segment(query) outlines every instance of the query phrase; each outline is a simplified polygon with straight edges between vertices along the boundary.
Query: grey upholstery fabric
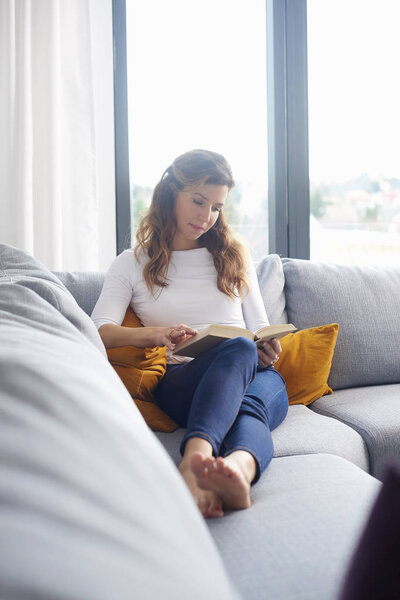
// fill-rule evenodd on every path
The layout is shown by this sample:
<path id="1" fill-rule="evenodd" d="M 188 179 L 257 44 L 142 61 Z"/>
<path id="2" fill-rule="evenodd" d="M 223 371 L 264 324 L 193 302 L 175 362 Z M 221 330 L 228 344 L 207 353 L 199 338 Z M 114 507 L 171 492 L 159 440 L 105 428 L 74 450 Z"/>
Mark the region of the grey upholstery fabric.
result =
<path id="1" fill-rule="evenodd" d="M 327 453 L 342 457 L 368 472 L 369 468 L 368 452 L 365 443 L 359 433 L 335 419 L 323 417 L 311 411 L 305 405 L 289 406 L 288 415 L 281 425 L 272 432 L 274 447 L 274 457 L 278 457 L 305 454 L 318 454 Z M 181 459 L 179 451 L 179 447 L 185 430 L 181 428 L 170 434 L 155 432 L 158 438 L 167 450 L 175 464 L 179 464 Z"/>
<path id="2" fill-rule="evenodd" d="M 104 281 L 105 273 L 99 272 L 53 272 L 70 292 L 81 308 L 90 316 L 100 294 Z"/>
<path id="3" fill-rule="evenodd" d="M 217 544 L 233 581 L 246 600 L 337 600 L 346 566 L 380 487 L 379 482 L 344 459 L 326 454 L 275 458 L 252 491 L 253 505 L 250 509 L 229 514 L 222 520 L 208 520 L 208 525 Z"/>
<path id="4" fill-rule="evenodd" d="M 396 383 L 400 381 L 400 304 L 399 300 L 400 284 L 400 268 L 388 267 L 333 265 L 295 259 L 282 259 L 285 279 L 286 308 L 289 321 L 294 323 L 298 328 L 305 328 L 337 322 L 340 327 L 328 383 L 334 389 L 371 385 Z"/>
<path id="5" fill-rule="evenodd" d="M 278 254 L 269 254 L 261 259 L 257 266 L 257 275 L 261 293 L 268 317 L 271 324 L 288 322 L 285 307 L 285 293 L 284 289 L 285 281 L 281 260 Z"/>
<path id="6" fill-rule="evenodd" d="M 313 412 L 306 406 L 301 405 L 289 406 L 288 415 L 281 425 L 272 432 L 274 447 L 274 457 L 288 456 L 292 455 L 324 453 L 332 454 L 346 459 L 367 472 L 369 471 L 369 459 L 366 444 L 359 433 L 335 419 L 324 417 Z"/>
<path id="7" fill-rule="evenodd" d="M 0 254 L 0 371 L 0 597 L 16 600 L 41 598 L 104 600 L 140 598 L 145 600 L 186 598 L 237 598 L 206 526 L 171 460 L 147 427 L 123 385 L 105 357 L 83 331 L 91 319 L 77 307 L 81 324 L 72 323 L 63 313 L 62 307 L 72 301 L 71 296 L 48 271 L 29 260 L 25 253 L 2 247 Z"/>
<path id="8" fill-rule="evenodd" d="M 311 409 L 317 413 L 338 419 L 353 428 L 361 434 L 367 446 L 370 459 L 370 471 L 376 478 L 382 478 L 386 464 L 393 460 L 400 461 L 400 384 L 364 387 L 336 391 L 333 395 L 321 397 L 311 405 Z"/>
<path id="9" fill-rule="evenodd" d="M 86 336 L 105 355 L 104 346 L 92 321 L 85 317 L 81 309 L 76 303 L 74 299 L 55 274 L 51 273 L 44 265 L 27 253 L 12 246 L 0 244 L 0 282 L 13 284 L 27 288 L 31 290 L 62 314 L 71 324 Z M 45 308 L 40 322 L 47 323 L 47 314 Z M 26 307 L 21 305 L 21 309 L 29 314 L 30 307 L 28 302 Z"/>

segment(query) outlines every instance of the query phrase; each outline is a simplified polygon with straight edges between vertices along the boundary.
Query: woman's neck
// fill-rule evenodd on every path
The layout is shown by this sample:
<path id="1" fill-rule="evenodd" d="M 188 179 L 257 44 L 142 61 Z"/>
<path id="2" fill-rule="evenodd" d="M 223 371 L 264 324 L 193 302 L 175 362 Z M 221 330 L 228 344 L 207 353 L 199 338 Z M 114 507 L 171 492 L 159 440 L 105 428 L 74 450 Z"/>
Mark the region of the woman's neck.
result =
<path id="1" fill-rule="evenodd" d="M 172 251 L 181 251 L 197 249 L 197 248 L 202 247 L 201 246 L 198 241 L 199 240 L 189 240 L 175 236 L 172 243 Z"/>

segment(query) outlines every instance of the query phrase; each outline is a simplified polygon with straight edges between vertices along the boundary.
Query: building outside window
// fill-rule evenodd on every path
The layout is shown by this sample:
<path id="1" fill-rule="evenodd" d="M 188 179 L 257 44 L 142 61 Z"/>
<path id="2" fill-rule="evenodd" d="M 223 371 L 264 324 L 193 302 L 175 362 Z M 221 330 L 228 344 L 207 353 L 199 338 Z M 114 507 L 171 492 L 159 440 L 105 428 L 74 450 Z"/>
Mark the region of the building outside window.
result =
<path id="1" fill-rule="evenodd" d="M 236 232 L 245 239 L 256 261 L 268 251 L 267 167 L 266 33 L 265 0 L 203 0 L 195 3 L 182 0 L 147 0 L 143 2 L 126 0 L 129 144 L 131 192 L 131 212 L 133 216 L 132 243 L 135 228 L 149 205 L 153 189 L 165 169 L 176 156 L 191 149 L 204 148 L 222 153 L 231 164 L 236 185 L 230 194 L 226 209 L 228 217 Z"/>

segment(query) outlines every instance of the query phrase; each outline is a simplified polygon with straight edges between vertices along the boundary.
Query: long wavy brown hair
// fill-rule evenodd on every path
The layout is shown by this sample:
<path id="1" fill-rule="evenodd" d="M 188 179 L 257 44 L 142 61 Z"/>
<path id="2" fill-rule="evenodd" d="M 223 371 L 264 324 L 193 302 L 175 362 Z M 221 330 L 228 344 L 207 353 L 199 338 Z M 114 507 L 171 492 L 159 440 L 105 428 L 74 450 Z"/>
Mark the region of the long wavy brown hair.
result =
<path id="1" fill-rule="evenodd" d="M 138 260 L 140 248 L 151 258 L 146 264 L 143 271 L 146 283 L 152 295 L 156 286 L 161 288 L 169 286 L 167 275 L 174 237 L 176 230 L 175 201 L 179 192 L 192 187 L 204 184 L 212 184 L 227 186 L 229 190 L 235 185 L 230 167 L 223 155 L 205 150 L 193 150 L 179 156 L 166 170 L 154 190 L 150 207 L 139 225 L 136 236 L 135 255 Z M 217 274 L 217 285 L 219 290 L 231 297 L 241 296 L 249 288 L 246 276 L 247 262 L 247 254 L 242 244 L 235 238 L 222 210 L 214 226 L 199 238 L 200 245 L 208 249 L 212 255 Z"/>

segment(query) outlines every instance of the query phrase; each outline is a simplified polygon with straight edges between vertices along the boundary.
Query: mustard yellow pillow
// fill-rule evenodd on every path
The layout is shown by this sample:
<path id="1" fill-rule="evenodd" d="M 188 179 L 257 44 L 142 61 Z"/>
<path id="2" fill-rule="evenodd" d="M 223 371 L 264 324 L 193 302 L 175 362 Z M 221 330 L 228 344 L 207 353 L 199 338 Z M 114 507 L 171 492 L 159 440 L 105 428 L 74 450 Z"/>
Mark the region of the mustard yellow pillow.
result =
<path id="1" fill-rule="evenodd" d="M 153 392 L 166 371 L 166 347 L 138 348 L 130 345 L 107 349 L 108 359 L 118 374 L 134 401 L 146 422 L 151 429 L 158 431 L 171 432 L 178 428 L 178 425 L 153 402 Z M 122 325 L 126 327 L 141 327 L 141 322 L 129 306 Z"/>
<path id="2" fill-rule="evenodd" d="M 324 395 L 333 393 L 327 383 L 339 328 L 337 322 L 326 325 L 302 330 L 287 335 L 280 340 L 282 349 L 279 359 L 275 366 L 285 380 L 290 404 L 303 404 L 307 405 Z"/>

